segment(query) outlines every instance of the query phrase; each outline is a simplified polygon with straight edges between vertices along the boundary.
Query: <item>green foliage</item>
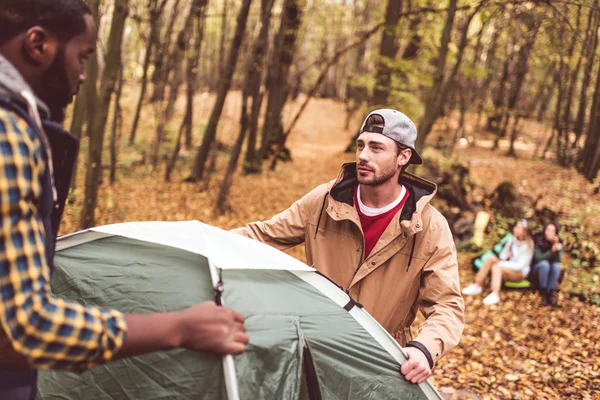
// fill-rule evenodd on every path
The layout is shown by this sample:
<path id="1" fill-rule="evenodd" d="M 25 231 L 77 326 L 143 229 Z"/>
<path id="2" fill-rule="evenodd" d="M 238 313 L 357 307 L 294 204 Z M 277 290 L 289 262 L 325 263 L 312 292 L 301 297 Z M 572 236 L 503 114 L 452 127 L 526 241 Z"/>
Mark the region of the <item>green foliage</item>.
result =
<path id="1" fill-rule="evenodd" d="M 388 99 L 388 103 L 389 107 L 400 110 L 407 115 L 410 115 L 412 119 L 418 119 L 423 115 L 424 111 L 424 107 L 420 99 L 416 97 L 413 93 L 403 91 L 395 90 L 393 92 L 392 90 Z"/>

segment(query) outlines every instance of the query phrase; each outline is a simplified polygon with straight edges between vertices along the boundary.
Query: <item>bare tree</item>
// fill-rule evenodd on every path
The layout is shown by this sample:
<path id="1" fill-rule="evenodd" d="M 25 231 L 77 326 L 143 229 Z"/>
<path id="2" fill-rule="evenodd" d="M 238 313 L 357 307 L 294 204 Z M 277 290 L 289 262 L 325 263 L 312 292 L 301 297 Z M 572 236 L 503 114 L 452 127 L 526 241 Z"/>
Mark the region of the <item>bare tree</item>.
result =
<path id="1" fill-rule="evenodd" d="M 264 96 L 264 92 L 261 88 L 266 77 L 266 65 L 269 40 L 269 31 L 274 0 L 261 0 L 261 29 L 255 43 L 249 67 L 251 69 L 247 73 L 247 77 L 252 75 L 251 85 L 248 89 L 247 95 L 252 98 L 252 104 L 249 125 L 249 135 L 247 143 L 247 148 L 244 165 L 244 172 L 246 174 L 259 172 L 261 168 L 261 163 L 258 158 L 257 145 L 257 136 L 260 111 Z M 241 112 L 247 112 L 243 107 Z M 240 118 L 243 122 L 244 117 Z"/>
<path id="2" fill-rule="evenodd" d="M 251 0 L 244 0 L 238 15 L 236 30 L 233 41 L 229 50 L 225 71 L 219 82 L 219 88 L 216 101 L 204 134 L 203 142 L 196 156 L 191 176 L 187 181 L 196 181 L 202 179 L 211 146 L 216 137 L 217 127 L 231 83 L 234 70 L 236 66 L 240 47 L 243 41 Z"/>
<path id="3" fill-rule="evenodd" d="M 97 202 L 99 183 L 99 179 L 102 174 L 102 151 L 104 135 L 111 99 L 114 92 L 120 65 L 122 39 L 128 12 L 128 0 L 115 0 L 114 9 L 108 43 L 106 64 L 102 77 L 98 107 L 90 133 L 89 157 L 85 188 L 85 196 L 80 223 L 80 229 L 86 229 L 94 226 L 94 215 Z"/>
<path id="4" fill-rule="evenodd" d="M 168 0 L 149 0 L 148 4 L 150 33 L 149 33 L 143 65 L 143 75 L 141 79 L 141 84 L 140 93 L 129 139 L 129 144 L 132 145 L 134 144 L 140 117 L 143 104 L 147 88 L 148 80 L 148 74 L 155 46 L 160 42 L 160 26 L 159 22 L 165 6 Z"/>
<path id="5" fill-rule="evenodd" d="M 389 65 L 394 62 L 399 48 L 396 36 L 397 28 L 402 8 L 402 0 L 388 0 L 386 11 L 385 22 L 382 38 L 380 46 L 379 59 L 377 63 L 376 84 L 373 94 L 372 105 L 384 106 L 387 102 L 390 90 L 392 69 Z"/>
<path id="6" fill-rule="evenodd" d="M 423 149 L 426 138 L 429 134 L 432 128 L 439 111 L 439 94 L 442 89 L 444 81 L 444 76 L 447 59 L 448 48 L 451 38 L 451 34 L 454 23 L 457 6 L 457 0 L 450 0 L 449 6 L 441 40 L 441 44 L 433 84 L 429 93 L 425 108 L 425 113 L 419 125 L 418 130 L 419 134 L 416 145 L 418 149 Z"/>

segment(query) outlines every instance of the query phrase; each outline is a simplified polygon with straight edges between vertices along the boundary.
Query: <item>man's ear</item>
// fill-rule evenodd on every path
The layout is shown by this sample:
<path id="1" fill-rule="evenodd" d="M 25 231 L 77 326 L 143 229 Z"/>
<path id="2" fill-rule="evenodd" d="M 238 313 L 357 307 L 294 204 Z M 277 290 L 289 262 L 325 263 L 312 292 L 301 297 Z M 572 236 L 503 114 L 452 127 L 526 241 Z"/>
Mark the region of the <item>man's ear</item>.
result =
<path id="1" fill-rule="evenodd" d="M 54 60 L 58 49 L 58 41 L 56 37 L 43 28 L 38 26 L 34 26 L 25 33 L 23 44 L 23 48 L 27 61 L 44 69 L 48 68 Z"/>
<path id="2" fill-rule="evenodd" d="M 412 150 L 410 149 L 404 149 L 399 152 L 397 159 L 399 168 L 404 166 L 404 165 L 408 164 L 412 156 Z"/>

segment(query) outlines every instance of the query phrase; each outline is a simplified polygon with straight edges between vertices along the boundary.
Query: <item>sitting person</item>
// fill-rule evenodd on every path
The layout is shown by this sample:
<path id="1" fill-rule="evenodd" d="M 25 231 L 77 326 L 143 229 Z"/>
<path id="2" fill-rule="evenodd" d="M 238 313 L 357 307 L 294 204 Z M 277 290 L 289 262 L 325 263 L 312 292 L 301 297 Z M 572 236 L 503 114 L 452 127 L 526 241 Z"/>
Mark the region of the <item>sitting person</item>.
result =
<path id="1" fill-rule="evenodd" d="M 534 251 L 534 246 L 531 228 L 526 220 L 522 219 L 517 223 L 513 229 L 514 237 L 507 241 L 498 257 L 492 256 L 488 256 L 485 260 L 481 268 L 476 275 L 475 279 L 475 283 L 471 284 L 462 290 L 463 295 L 474 295 L 481 294 L 487 277 L 491 274 L 491 293 L 482 302 L 487 305 L 497 304 L 500 300 L 499 294 L 503 280 L 517 282 L 526 278 L 529 273 L 530 266 Z"/>
<path id="2" fill-rule="evenodd" d="M 532 274 L 538 279 L 538 283 L 540 295 L 544 304 L 553 306 L 557 306 L 557 299 L 555 293 L 561 270 L 560 265 L 563 247 L 560 239 L 558 235 L 560 227 L 556 222 L 551 222 L 546 225 L 543 231 L 537 233 L 534 237 L 535 248 L 533 260 L 534 269 Z"/>

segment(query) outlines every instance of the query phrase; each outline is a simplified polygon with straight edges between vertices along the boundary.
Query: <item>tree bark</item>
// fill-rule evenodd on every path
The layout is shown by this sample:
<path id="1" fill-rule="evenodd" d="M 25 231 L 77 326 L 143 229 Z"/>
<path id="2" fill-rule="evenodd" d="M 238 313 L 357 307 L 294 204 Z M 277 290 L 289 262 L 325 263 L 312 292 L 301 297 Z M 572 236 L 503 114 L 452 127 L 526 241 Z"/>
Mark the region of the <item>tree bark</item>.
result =
<path id="1" fill-rule="evenodd" d="M 425 113 L 419 125 L 417 141 L 416 145 L 417 149 L 423 150 L 426 138 L 431 131 L 440 106 L 439 101 L 439 94 L 442 89 L 444 82 L 444 76 L 447 59 L 448 48 L 451 40 L 451 33 L 453 28 L 457 6 L 457 0 L 450 0 L 447 16 L 441 40 L 440 50 L 438 56 L 438 61 L 432 87 L 431 87 L 425 109 Z"/>
<path id="2" fill-rule="evenodd" d="M 219 49 L 218 61 L 217 70 L 219 79 L 215 81 L 218 81 L 222 78 L 224 71 L 225 47 L 226 40 L 227 34 L 227 18 L 228 4 L 228 0 L 223 0 L 222 16 L 221 21 L 221 31 Z"/>
<path id="3" fill-rule="evenodd" d="M 154 89 L 150 102 L 152 103 L 162 102 L 164 100 L 166 84 L 173 65 L 171 60 L 169 58 L 172 41 L 173 31 L 175 27 L 177 18 L 179 14 L 178 10 L 180 2 L 180 0 L 175 0 L 172 13 L 161 44 L 160 38 L 156 45 L 155 59 L 154 63 L 155 69 L 152 78 Z M 156 22 L 160 24 L 160 20 Z"/>
<path id="4" fill-rule="evenodd" d="M 247 174 L 260 172 L 261 168 L 261 164 L 256 147 L 260 111 L 265 92 L 260 91 L 266 76 L 266 63 L 269 44 L 269 30 L 274 0 L 261 0 L 261 29 L 258 37 L 255 43 L 249 68 L 247 75 L 255 77 L 250 81 L 255 82 L 249 90 L 248 94 L 252 99 L 251 115 L 249 125 L 249 134 L 246 153 L 243 170 Z"/>
<path id="5" fill-rule="evenodd" d="M 86 123 L 86 129 L 90 128 L 93 118 L 97 93 L 98 67 L 98 59 L 95 52 L 89 59 L 86 67 L 87 71 L 87 79 L 80 91 L 74 106 L 73 117 L 70 131 L 76 138 L 80 140 L 85 136 L 83 128 L 84 123 Z M 97 27 L 99 24 L 99 6 L 100 0 L 89 0 L 88 5 L 92 13 L 92 15 Z M 75 157 L 74 167 L 71 182 L 71 190 L 76 189 L 76 184 L 78 168 L 79 152 L 79 147 Z"/>
<path id="6" fill-rule="evenodd" d="M 120 103 L 123 84 L 123 66 L 121 61 L 119 68 L 118 75 L 118 84 L 114 104 L 114 111 L 112 128 L 110 142 L 110 184 L 113 185 L 116 181 L 116 173 L 118 160 L 117 147 L 119 136 L 119 131 L 122 124 L 121 107 Z"/>
<path id="7" fill-rule="evenodd" d="M 86 229 L 94 226 L 94 215 L 97 202 L 99 183 L 99 178 L 102 174 L 102 148 L 108 113 L 117 78 L 121 55 L 121 47 L 128 11 L 128 0 L 115 0 L 114 12 L 109 36 L 106 63 L 103 73 L 99 99 L 99 105 L 90 134 L 89 157 L 86 179 L 84 204 L 81 214 L 80 229 Z"/>
<path id="8" fill-rule="evenodd" d="M 525 33 L 525 43 L 522 44 L 517 54 L 517 59 L 514 72 L 515 78 L 514 84 L 509 92 L 507 106 L 505 110 L 505 118 L 506 120 L 495 141 L 494 148 L 498 148 L 498 144 L 500 139 L 505 137 L 507 131 L 509 119 L 513 111 L 516 107 L 524 83 L 529 70 L 529 60 L 537 38 L 537 34 L 541 25 L 535 21 L 534 16 L 530 14 L 524 16 L 525 20 L 524 23 L 527 29 Z"/>
<path id="9" fill-rule="evenodd" d="M 559 92 L 554 124 L 554 128 L 557 132 L 556 141 L 556 158 L 559 164 L 563 166 L 567 165 L 566 154 L 566 150 L 568 143 L 568 137 L 569 127 L 565 119 L 570 111 L 569 97 L 571 97 L 569 82 L 570 70 L 569 64 L 574 52 L 576 42 L 575 38 L 575 34 L 572 34 L 565 61 L 565 56 L 560 58 L 559 77 L 560 81 L 558 85 Z M 577 28 L 576 32 L 579 32 L 581 11 L 581 7 L 578 7 L 577 20 Z M 565 112 L 564 116 L 560 114 L 562 110 Z M 565 5 L 565 12 L 568 6 Z M 562 102 L 567 102 L 564 106 Z M 569 110 L 566 109 L 568 105 Z"/>
<path id="10" fill-rule="evenodd" d="M 232 78 L 237 62 L 239 52 L 238 51 L 242 44 L 248 16 L 251 0 L 244 0 L 237 18 L 237 23 L 235 35 L 229 51 L 225 72 L 219 82 L 219 87 L 217 99 L 204 134 L 203 142 L 197 153 L 191 176 L 188 180 L 195 181 L 202 179 L 204 172 L 206 162 L 208 158 L 212 142 L 215 140 L 218 122 L 222 112 L 227 94 L 231 85 Z"/>
<path id="11" fill-rule="evenodd" d="M 583 150 L 581 167 L 581 171 L 588 180 L 593 181 L 597 175 L 598 171 L 597 166 L 598 162 L 595 162 L 597 152 L 600 150 L 600 69 L 598 69 L 595 88 L 593 97 L 593 101 L 591 110 L 587 136 Z"/>
<path id="12" fill-rule="evenodd" d="M 592 14 L 594 22 L 590 25 L 592 28 L 588 30 L 586 35 L 587 51 L 585 57 L 585 64 L 580 93 L 579 98 L 579 106 L 573 129 L 576 138 L 572 144 L 572 148 L 575 149 L 582 135 L 586 113 L 587 101 L 587 92 L 589 88 L 596 53 L 596 49 L 598 41 L 598 32 L 600 28 L 600 13 L 593 10 L 589 10 L 591 16 Z M 598 7 L 598 0 L 594 0 L 594 7 Z"/>
<path id="13" fill-rule="evenodd" d="M 178 96 L 179 90 L 183 80 L 182 73 L 182 66 L 186 50 L 190 40 L 190 35 L 193 27 L 194 17 L 194 11 L 201 0 L 194 0 L 191 6 L 182 28 L 178 34 L 174 48 L 169 57 L 169 62 L 172 68 L 169 68 L 173 71 L 169 86 L 169 91 L 167 99 L 167 103 L 163 111 L 162 116 L 159 120 L 155 137 L 153 151 L 151 161 L 154 170 L 158 166 L 159 156 L 161 145 L 164 141 L 165 131 L 166 125 L 171 121 L 174 111 L 176 101 Z"/>
<path id="14" fill-rule="evenodd" d="M 195 31 L 194 46 L 188 50 L 186 60 L 186 110 L 172 154 L 167 164 L 165 172 L 165 181 L 169 182 L 177 160 L 180 151 L 183 138 L 185 135 L 185 146 L 188 150 L 192 145 L 193 110 L 194 96 L 196 92 L 198 83 L 198 69 L 201 52 L 201 45 L 203 40 L 205 27 L 205 14 L 208 3 L 208 0 L 201 0 L 196 3 L 196 8 L 193 10 L 196 27 Z"/>
<path id="15" fill-rule="evenodd" d="M 129 138 L 129 145 L 134 145 L 141 111 L 146 93 L 148 82 L 148 73 L 152 58 L 154 48 L 160 41 L 160 26 L 159 22 L 167 0 L 163 0 L 159 5 L 158 0 L 150 0 L 148 9 L 149 9 L 150 18 L 149 22 L 150 28 L 150 32 L 144 58 L 143 69 L 143 75 L 141 81 L 140 93 Z"/>
<path id="16" fill-rule="evenodd" d="M 295 53 L 298 31 L 301 24 L 302 12 L 300 5 L 300 0 L 285 0 L 283 6 L 282 19 L 279 31 L 275 40 L 275 45 L 271 62 L 269 68 L 269 76 L 267 80 L 267 88 L 268 94 L 267 107 L 263 127 L 260 154 L 259 156 L 261 160 L 267 158 L 272 145 L 278 141 L 283 134 L 282 117 L 282 112 L 287 99 L 289 88 L 289 72 Z"/>
<path id="17" fill-rule="evenodd" d="M 521 117 L 521 113 L 518 113 L 515 117 L 515 119 L 513 125 L 512 133 L 511 133 L 509 149 L 507 155 L 508 156 L 512 157 L 517 158 L 517 156 L 514 145 L 519 133 L 519 125 Z"/>
<path id="18" fill-rule="evenodd" d="M 227 200 L 232 183 L 234 175 L 248 128 L 248 113 L 247 109 L 248 105 L 248 95 L 246 91 L 243 91 L 242 96 L 242 109 L 240 121 L 240 129 L 238 137 L 233 148 L 226 172 L 218 194 L 215 206 L 216 213 L 224 214 L 228 207 Z"/>
<path id="19" fill-rule="evenodd" d="M 376 85 L 373 93 L 372 104 L 378 106 L 384 106 L 386 105 L 390 90 L 392 69 L 391 65 L 395 60 L 398 51 L 398 47 L 396 35 L 397 26 L 400 19 L 400 15 L 402 7 L 402 0 L 388 0 L 386 11 L 385 23 L 381 42 L 380 46 L 379 57 L 377 64 L 376 77 Z"/>
<path id="20" fill-rule="evenodd" d="M 456 60 L 450 74 L 441 91 L 439 104 L 438 115 L 434 116 L 435 120 L 438 117 L 442 107 L 446 104 L 447 99 L 452 87 L 456 83 L 458 72 L 462 63 L 464 52 L 468 44 L 468 36 L 469 28 L 474 17 L 480 10 L 485 5 L 486 1 L 485 0 L 480 2 L 468 16 L 462 28 L 460 41 Z"/>

